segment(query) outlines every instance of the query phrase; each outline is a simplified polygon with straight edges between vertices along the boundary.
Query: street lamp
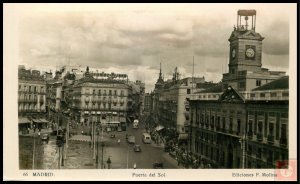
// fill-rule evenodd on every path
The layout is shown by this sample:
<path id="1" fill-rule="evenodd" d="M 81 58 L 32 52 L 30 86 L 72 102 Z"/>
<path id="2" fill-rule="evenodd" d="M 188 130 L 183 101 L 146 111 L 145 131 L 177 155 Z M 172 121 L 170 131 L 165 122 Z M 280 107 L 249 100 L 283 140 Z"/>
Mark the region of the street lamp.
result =
<path id="1" fill-rule="evenodd" d="M 99 126 L 97 127 L 97 155 L 96 155 L 96 167 L 98 169 Z M 98 124 L 99 125 L 99 124 Z"/>
<path id="2" fill-rule="evenodd" d="M 103 141 L 101 144 L 102 150 L 102 159 L 101 168 L 102 170 L 104 165 L 103 162 L 103 149 L 105 145 Z"/>

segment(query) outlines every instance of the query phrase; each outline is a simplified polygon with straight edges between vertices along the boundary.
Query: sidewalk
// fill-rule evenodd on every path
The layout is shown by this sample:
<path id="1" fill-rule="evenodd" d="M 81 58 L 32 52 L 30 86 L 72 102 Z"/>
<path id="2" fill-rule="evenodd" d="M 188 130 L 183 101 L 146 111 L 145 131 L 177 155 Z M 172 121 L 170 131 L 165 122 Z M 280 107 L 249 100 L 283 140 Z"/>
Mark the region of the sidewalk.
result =
<path id="1" fill-rule="evenodd" d="M 19 134 L 19 136 L 23 136 L 27 137 L 31 136 L 31 137 L 35 135 L 38 136 L 38 131 L 37 129 L 34 133 L 34 131 L 30 129 L 29 134 Z M 50 128 L 46 129 L 41 129 L 40 135 L 41 133 L 41 135 L 47 133 L 49 134 L 52 133 L 52 129 Z"/>

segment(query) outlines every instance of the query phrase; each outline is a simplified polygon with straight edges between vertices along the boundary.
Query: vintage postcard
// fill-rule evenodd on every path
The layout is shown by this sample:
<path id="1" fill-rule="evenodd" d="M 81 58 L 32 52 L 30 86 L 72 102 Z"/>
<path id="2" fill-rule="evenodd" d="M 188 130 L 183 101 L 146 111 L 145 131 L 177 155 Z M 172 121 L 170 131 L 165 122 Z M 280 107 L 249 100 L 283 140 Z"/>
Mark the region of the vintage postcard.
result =
<path id="1" fill-rule="evenodd" d="M 4 180 L 84 180 L 88 181 L 95 180 L 137 180 L 186 181 L 191 180 L 292 181 L 297 179 L 297 138 L 296 124 L 297 100 L 296 19 L 296 4 L 196 4 L 4 4 L 4 26 L 3 31 L 4 45 L 3 104 L 4 110 L 3 139 Z"/>

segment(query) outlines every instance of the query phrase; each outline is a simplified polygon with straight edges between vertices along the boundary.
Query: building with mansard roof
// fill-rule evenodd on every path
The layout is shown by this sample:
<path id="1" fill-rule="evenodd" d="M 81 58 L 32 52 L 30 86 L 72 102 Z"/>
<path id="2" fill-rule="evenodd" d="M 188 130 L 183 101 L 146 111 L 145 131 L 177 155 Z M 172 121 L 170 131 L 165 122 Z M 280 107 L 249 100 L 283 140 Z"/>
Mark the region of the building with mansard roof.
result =
<path id="1" fill-rule="evenodd" d="M 19 127 L 19 131 L 25 134 L 27 129 L 35 127 L 38 128 L 47 127 L 47 121 L 45 120 L 46 108 L 46 85 L 45 81 L 44 76 L 40 74 L 40 71 L 34 70 L 26 70 L 24 66 L 19 66 L 18 75 L 18 107 Z"/>

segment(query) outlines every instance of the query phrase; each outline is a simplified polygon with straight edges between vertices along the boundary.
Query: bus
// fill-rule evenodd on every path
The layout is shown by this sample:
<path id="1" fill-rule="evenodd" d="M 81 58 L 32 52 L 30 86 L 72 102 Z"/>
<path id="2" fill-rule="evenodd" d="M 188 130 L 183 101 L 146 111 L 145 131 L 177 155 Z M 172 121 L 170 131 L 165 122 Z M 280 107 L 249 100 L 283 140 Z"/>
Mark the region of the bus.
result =
<path id="1" fill-rule="evenodd" d="M 150 144 L 151 142 L 151 137 L 149 133 L 143 133 L 143 136 L 142 141 L 146 144 Z"/>
<path id="2" fill-rule="evenodd" d="M 139 120 L 135 119 L 133 123 L 133 128 L 138 128 L 139 124 Z"/>

